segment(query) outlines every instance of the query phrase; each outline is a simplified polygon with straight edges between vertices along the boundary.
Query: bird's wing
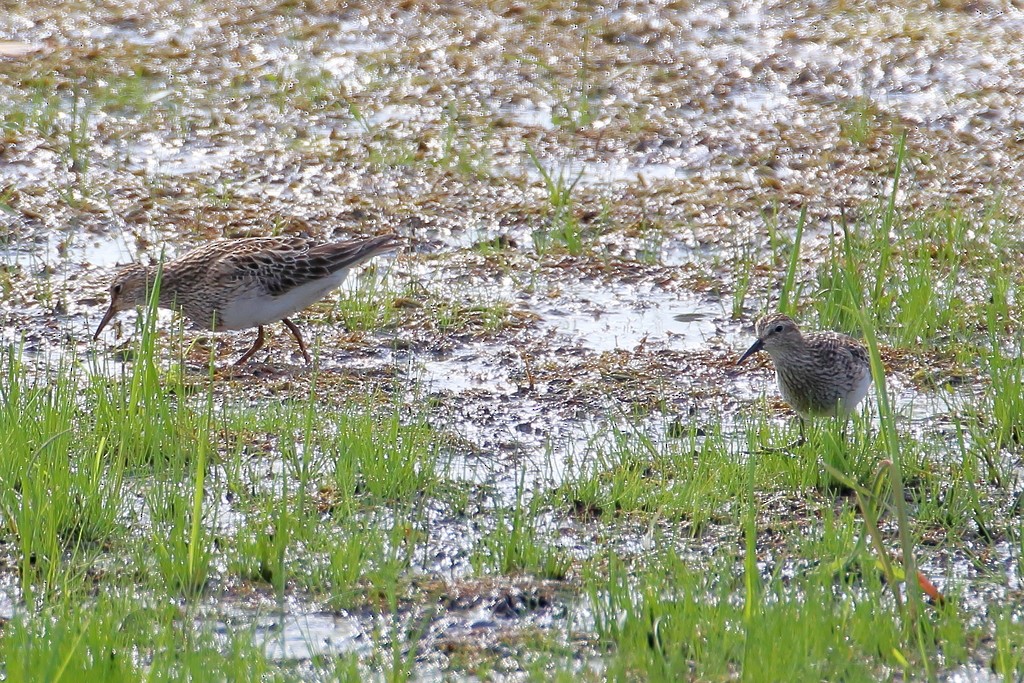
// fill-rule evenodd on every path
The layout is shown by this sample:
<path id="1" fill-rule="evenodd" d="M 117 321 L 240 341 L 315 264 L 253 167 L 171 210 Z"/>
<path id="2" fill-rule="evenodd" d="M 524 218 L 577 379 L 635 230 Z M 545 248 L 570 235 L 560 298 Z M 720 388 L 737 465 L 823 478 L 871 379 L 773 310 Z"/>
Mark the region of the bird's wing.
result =
<path id="1" fill-rule="evenodd" d="M 821 342 L 819 346 L 822 361 L 825 367 L 846 367 L 860 375 L 858 368 L 870 367 L 870 361 L 866 349 L 853 338 L 837 333 L 821 333 Z"/>
<path id="2" fill-rule="evenodd" d="M 237 283 L 241 281 L 253 281 L 271 295 L 279 295 L 302 285 L 325 278 L 336 272 L 359 264 L 380 253 L 395 248 L 396 235 L 384 235 L 375 237 L 316 245 L 302 237 L 255 238 L 240 247 L 226 251 L 209 270 L 209 276 L 225 283 Z"/>
<path id="3" fill-rule="evenodd" d="M 200 251 L 216 251 L 213 255 L 205 257 L 208 263 L 204 276 L 211 285 L 222 287 L 236 286 L 249 283 L 263 285 L 265 290 L 268 280 L 280 279 L 293 269 L 292 264 L 308 251 L 308 241 L 302 238 L 274 237 L 276 238 L 249 238 L 240 240 L 218 241 L 205 248 L 190 253 L 185 258 L 191 258 Z"/>
<path id="4" fill-rule="evenodd" d="M 848 347 L 848 349 L 854 359 L 858 363 L 868 367 L 870 373 L 870 357 L 865 347 L 858 343 L 858 344 Z"/>

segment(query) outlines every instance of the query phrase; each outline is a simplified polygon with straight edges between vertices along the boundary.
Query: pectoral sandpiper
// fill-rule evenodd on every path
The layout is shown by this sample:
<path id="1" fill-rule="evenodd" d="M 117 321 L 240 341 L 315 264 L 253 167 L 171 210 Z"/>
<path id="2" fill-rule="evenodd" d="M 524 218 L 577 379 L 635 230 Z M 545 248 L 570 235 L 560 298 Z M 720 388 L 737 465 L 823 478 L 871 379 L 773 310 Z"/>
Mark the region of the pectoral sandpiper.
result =
<path id="1" fill-rule="evenodd" d="M 785 402 L 804 420 L 817 416 L 848 416 L 866 395 L 872 381 L 870 363 L 867 351 L 859 341 L 842 333 L 830 332 L 802 334 L 795 322 L 786 315 L 774 314 L 761 318 L 755 325 L 757 339 L 737 361 L 737 365 L 761 350 L 768 352 L 775 366 L 779 389 Z"/>
<path id="2" fill-rule="evenodd" d="M 158 307 L 181 311 L 197 328 L 214 331 L 235 330 L 258 327 L 258 335 L 251 347 L 236 361 L 235 366 L 245 364 L 264 344 L 264 325 L 281 320 L 293 334 L 307 364 L 311 361 L 299 328 L 287 317 L 321 299 L 341 284 L 350 269 L 381 253 L 397 248 L 397 235 L 388 235 L 331 243 L 318 243 L 302 237 L 277 237 L 218 240 L 160 265 L 147 266 L 136 264 L 124 267 L 116 274 L 110 287 L 110 304 L 94 335 L 95 340 L 107 324 L 121 311 L 145 304 L 159 273 Z"/>

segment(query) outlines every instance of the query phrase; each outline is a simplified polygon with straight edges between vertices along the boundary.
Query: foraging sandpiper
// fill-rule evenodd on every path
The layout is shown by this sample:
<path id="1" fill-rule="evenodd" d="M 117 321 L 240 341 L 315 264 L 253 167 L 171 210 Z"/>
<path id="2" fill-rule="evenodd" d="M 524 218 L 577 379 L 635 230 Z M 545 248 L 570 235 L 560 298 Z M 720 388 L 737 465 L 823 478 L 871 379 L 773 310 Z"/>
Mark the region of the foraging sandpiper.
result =
<path id="1" fill-rule="evenodd" d="M 110 287 L 110 304 L 94 335 L 94 341 L 119 311 L 146 304 L 152 287 L 159 277 L 159 307 L 180 311 L 198 328 L 215 331 L 234 330 L 258 327 L 258 336 L 250 348 L 235 362 L 236 366 L 244 364 L 264 345 L 264 325 L 281 320 L 294 335 L 307 365 L 311 360 L 299 328 L 287 317 L 321 299 L 340 285 L 350 269 L 381 253 L 397 248 L 397 235 L 388 234 L 333 243 L 318 243 L 302 237 L 265 237 L 218 240 L 160 265 L 145 266 L 140 264 L 126 266 L 116 274 Z"/>
<path id="2" fill-rule="evenodd" d="M 818 416 L 848 416 L 866 395 L 872 381 L 870 363 L 867 351 L 860 342 L 844 334 L 829 332 L 802 334 L 795 322 L 787 315 L 773 314 L 761 318 L 755 325 L 757 339 L 736 362 L 741 364 L 749 357 L 762 350 L 769 352 L 775 366 L 779 388 L 784 400 L 801 418 L 801 434 L 804 420 Z"/>

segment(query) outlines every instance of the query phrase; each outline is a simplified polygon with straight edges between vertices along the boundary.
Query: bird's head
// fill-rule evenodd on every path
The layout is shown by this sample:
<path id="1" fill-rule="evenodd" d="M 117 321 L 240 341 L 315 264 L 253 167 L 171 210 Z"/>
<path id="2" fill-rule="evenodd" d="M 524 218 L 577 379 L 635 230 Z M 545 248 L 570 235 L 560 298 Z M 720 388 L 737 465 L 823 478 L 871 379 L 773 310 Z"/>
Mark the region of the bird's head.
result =
<path id="1" fill-rule="evenodd" d="M 773 314 L 761 318 L 755 323 L 756 340 L 741 357 L 737 360 L 737 364 L 743 363 L 746 359 L 758 352 L 764 350 L 774 357 L 778 354 L 799 353 L 802 347 L 803 337 L 796 323 L 788 316 L 781 314 Z"/>
<path id="2" fill-rule="evenodd" d="M 151 284 L 155 278 L 154 268 L 139 264 L 132 264 L 122 268 L 116 273 L 110 286 L 110 304 L 98 327 L 93 339 L 98 339 L 99 335 L 106 325 L 121 311 L 133 308 L 146 302 Z"/>

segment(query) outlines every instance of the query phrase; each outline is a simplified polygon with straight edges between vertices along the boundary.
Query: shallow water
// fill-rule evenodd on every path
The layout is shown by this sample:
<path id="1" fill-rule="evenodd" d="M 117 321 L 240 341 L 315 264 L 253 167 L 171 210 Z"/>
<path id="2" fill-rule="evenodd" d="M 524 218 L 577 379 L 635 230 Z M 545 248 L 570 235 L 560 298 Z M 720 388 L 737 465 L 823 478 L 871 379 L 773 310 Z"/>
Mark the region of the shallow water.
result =
<path id="1" fill-rule="evenodd" d="M 433 401 L 440 429 L 465 442 L 447 454 L 447 476 L 501 502 L 563 482 L 576 465 L 611 447 L 614 429 L 629 427 L 660 446 L 681 415 L 701 427 L 714 423 L 745 449 L 746 417 L 767 408 L 773 426 L 787 422 L 769 365 L 732 366 L 750 340 L 749 319 L 775 302 L 786 262 L 768 228 L 790 236 L 801 207 L 809 210 L 799 277 L 810 281 L 845 212 L 884 201 L 890 189 L 894 140 L 906 129 L 911 152 L 898 195 L 901 205 L 982 207 L 1003 189 L 1023 185 L 1020 84 L 1024 15 L 1010 7 L 889 3 L 878 7 L 780 2 L 629 3 L 608 7 L 461 4 L 458 8 L 364 4 L 333 10 L 310 5 L 246 8 L 230 1 L 205 5 L 171 2 L 144 16 L 127 6 L 45 2 L 19 5 L 0 17 L 0 32 L 45 49 L 2 62 L 0 94 L 6 101 L 0 163 L 0 261 L 4 266 L 3 340 L 38 360 L 84 359 L 99 372 L 123 373 L 117 350 L 135 328 L 132 314 L 92 343 L 114 264 L 178 253 L 218 237 L 303 232 L 328 239 L 395 230 L 408 242 L 405 252 L 382 269 L 386 300 L 405 299 L 424 310 L 439 299 L 485 307 L 504 302 L 513 312 L 497 330 L 475 321 L 445 328 L 425 313 L 399 316 L 399 328 L 352 333 L 322 319 L 330 305 L 299 318 L 327 374 L 357 378 L 342 390 L 357 395 L 371 383 L 396 379 L 411 386 L 409 402 Z M 325 614 L 301 596 L 276 618 L 253 611 L 242 618 L 271 659 L 293 661 L 365 651 L 366 620 Z M 891 389 L 901 428 L 941 443 L 954 437 L 951 419 L 978 399 L 971 389 L 923 389 L 903 370 L 893 372 Z M 416 569 L 462 579 L 478 527 L 433 514 L 433 558 Z M 287 333 L 276 329 L 258 371 L 221 396 L 226 402 L 302 371 Z M 543 175 L 573 186 L 568 210 L 579 226 L 582 254 L 558 244 L 539 254 L 533 241 L 557 213 Z M 445 615 L 445 638 L 484 642 L 498 631 L 494 600 Z M 935 574 L 953 571 L 968 591 L 978 590 L 968 560 L 959 554 L 935 565 Z M 215 340 L 222 361 L 245 347 L 252 331 Z M 733 318 L 733 298 L 745 263 L 750 266 L 748 295 Z M 164 316 L 161 365 L 174 364 L 169 318 Z M 1009 215 L 1024 211 L 1020 193 L 1006 192 L 1001 204 Z M 659 406 L 642 419 L 624 419 L 624 406 Z M 563 521 L 565 539 L 588 538 L 575 520 Z M 281 475 L 281 462 L 270 457 L 264 480 Z M 223 528 L 232 529 L 231 504 L 221 500 Z M 624 552 L 636 552 L 642 541 L 623 533 Z M 969 678 L 985 670 L 966 667 L 948 673 Z M 582 557 L 600 541 L 579 541 Z"/>

